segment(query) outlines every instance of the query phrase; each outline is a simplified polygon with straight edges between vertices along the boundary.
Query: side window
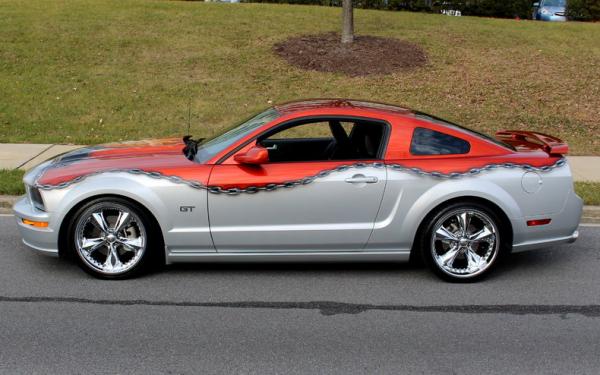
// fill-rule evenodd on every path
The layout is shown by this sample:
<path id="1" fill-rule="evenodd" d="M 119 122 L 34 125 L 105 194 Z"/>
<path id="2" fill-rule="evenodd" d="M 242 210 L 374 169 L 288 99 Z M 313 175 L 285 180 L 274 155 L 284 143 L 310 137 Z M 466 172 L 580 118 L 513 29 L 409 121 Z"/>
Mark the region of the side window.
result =
<path id="1" fill-rule="evenodd" d="M 345 121 L 340 121 L 341 125 L 347 134 L 350 135 L 353 129 L 355 124 L 353 122 Z"/>
<path id="2" fill-rule="evenodd" d="M 411 154 L 416 155 L 439 155 L 460 154 L 464 154 L 468 153 L 470 149 L 470 145 L 467 141 L 450 135 L 425 128 L 421 128 L 417 127 L 414 131 L 411 143 L 410 150 Z"/>
<path id="3" fill-rule="evenodd" d="M 300 122 L 263 138 L 259 137 L 258 142 L 269 150 L 269 158 L 271 162 L 313 161 L 336 160 L 346 160 L 377 159 L 384 139 L 385 124 L 377 121 L 338 119 L 328 119 L 314 120 Z"/>
<path id="4" fill-rule="evenodd" d="M 314 138 L 332 138 L 332 133 L 329 127 L 328 122 L 316 122 L 293 127 L 283 130 L 269 137 L 269 139 L 291 139 Z"/>

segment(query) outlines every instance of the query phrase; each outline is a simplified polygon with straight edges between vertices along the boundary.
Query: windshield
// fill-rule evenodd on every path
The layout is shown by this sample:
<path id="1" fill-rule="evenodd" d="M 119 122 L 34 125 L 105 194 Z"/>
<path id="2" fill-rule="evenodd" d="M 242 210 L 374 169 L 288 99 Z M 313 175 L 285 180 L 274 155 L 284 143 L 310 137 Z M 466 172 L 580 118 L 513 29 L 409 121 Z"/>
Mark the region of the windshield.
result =
<path id="1" fill-rule="evenodd" d="M 516 150 L 513 146 L 507 143 L 501 141 L 486 134 L 482 133 L 469 129 L 457 124 L 449 122 L 431 115 L 419 112 L 415 112 L 415 117 L 427 121 L 440 124 L 446 126 L 457 128 L 461 130 L 475 135 L 479 137 L 483 138 L 496 144 L 510 149 L 514 151 Z"/>
<path id="2" fill-rule="evenodd" d="M 233 127 L 206 140 L 198 146 L 195 160 L 200 163 L 203 163 L 209 160 L 213 157 L 261 126 L 279 117 L 280 113 L 275 108 L 271 108 L 256 115 L 240 124 Z"/>
<path id="3" fill-rule="evenodd" d="M 548 7 L 565 7 L 566 3 L 566 0 L 544 0 L 543 2 L 543 6 Z"/>

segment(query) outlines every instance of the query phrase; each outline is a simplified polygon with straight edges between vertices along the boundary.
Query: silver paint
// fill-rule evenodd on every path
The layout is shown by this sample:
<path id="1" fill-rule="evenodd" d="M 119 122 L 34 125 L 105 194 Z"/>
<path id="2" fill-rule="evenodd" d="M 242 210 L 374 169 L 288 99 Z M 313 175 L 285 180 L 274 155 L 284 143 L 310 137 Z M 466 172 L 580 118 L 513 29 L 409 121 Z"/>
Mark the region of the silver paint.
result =
<path id="1" fill-rule="evenodd" d="M 444 176 L 391 165 L 384 167 L 369 165 L 358 169 L 350 168 L 317 178 L 305 185 L 297 185 L 292 189 L 277 189 L 267 194 L 236 195 L 208 194 L 208 189 L 195 189 L 184 183 L 176 183 L 171 179 L 119 171 L 92 175 L 59 189 L 41 190 L 47 213 L 34 209 L 25 197 L 14 206 L 19 229 L 26 245 L 48 253 L 57 254 L 58 234 L 62 223 L 69 218 L 68 214 L 80 201 L 100 195 L 119 195 L 137 201 L 153 214 L 161 227 L 166 247 L 167 262 L 212 260 L 216 257 L 245 260 L 255 253 L 254 259 L 270 260 L 287 259 L 361 259 L 388 254 L 390 259 L 405 260 L 410 252 L 418 226 L 432 209 L 449 200 L 475 197 L 494 202 L 509 218 L 514 234 L 513 251 L 527 250 L 573 240 L 581 216 L 582 200 L 574 194 L 571 173 L 565 161 L 561 163 L 547 168 L 532 169 L 528 167 L 503 165 L 483 168 L 459 176 Z M 526 193 L 521 183 L 525 173 L 534 170 L 542 176 L 544 182 L 536 193 Z M 21 218 L 49 222 L 49 228 L 35 228 L 22 224 Z M 25 183 L 33 185 L 45 163 L 30 171 L 24 178 Z M 377 183 L 346 183 L 358 174 L 377 178 Z M 550 217 L 551 224 L 537 227 L 527 227 L 526 220 Z M 196 206 L 192 212 L 181 213 L 179 206 Z"/>

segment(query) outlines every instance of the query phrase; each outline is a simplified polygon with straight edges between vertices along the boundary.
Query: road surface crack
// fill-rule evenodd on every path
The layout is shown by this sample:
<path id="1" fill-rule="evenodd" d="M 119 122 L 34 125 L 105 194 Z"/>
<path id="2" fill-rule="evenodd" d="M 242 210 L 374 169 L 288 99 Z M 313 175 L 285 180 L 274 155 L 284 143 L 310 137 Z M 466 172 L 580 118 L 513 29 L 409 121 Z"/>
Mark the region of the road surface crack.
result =
<path id="1" fill-rule="evenodd" d="M 290 310 L 294 309 L 309 310 L 317 310 L 322 314 L 328 316 L 343 314 L 357 314 L 369 311 L 390 311 L 436 313 L 490 314 L 535 315 L 556 315 L 577 314 L 592 318 L 600 317 L 600 305 L 522 305 L 516 304 L 494 305 L 431 305 L 427 306 L 409 305 L 360 304 L 326 301 L 292 302 L 280 301 L 254 301 L 220 302 L 169 301 L 135 300 L 124 300 L 92 299 L 72 297 L 46 297 L 40 296 L 16 297 L 0 296 L 0 302 L 19 303 L 66 303 L 104 305 L 135 306 L 197 307 L 220 308 L 273 309 Z"/>

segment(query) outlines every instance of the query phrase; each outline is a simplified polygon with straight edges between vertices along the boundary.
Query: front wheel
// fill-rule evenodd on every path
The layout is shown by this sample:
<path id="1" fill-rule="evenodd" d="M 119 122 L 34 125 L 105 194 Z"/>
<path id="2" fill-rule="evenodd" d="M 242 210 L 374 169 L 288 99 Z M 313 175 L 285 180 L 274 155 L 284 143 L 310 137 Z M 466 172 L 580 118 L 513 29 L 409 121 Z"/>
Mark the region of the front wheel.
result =
<path id="1" fill-rule="evenodd" d="M 493 269 L 499 258 L 503 239 L 501 222 L 495 213 L 483 205 L 472 203 L 457 203 L 443 209 L 434 215 L 422 241 L 424 257 L 431 268 L 437 275 L 446 280 L 456 282 L 465 282 L 478 280 L 486 275 Z"/>
<path id="2" fill-rule="evenodd" d="M 144 212 L 135 205 L 126 200 L 118 198 L 100 198 L 86 204 L 78 210 L 72 223 L 70 232 L 71 242 L 79 264 L 85 271 L 99 278 L 112 279 L 122 279 L 132 277 L 148 270 L 152 260 L 152 245 L 158 242 L 155 238 L 151 220 Z"/>

